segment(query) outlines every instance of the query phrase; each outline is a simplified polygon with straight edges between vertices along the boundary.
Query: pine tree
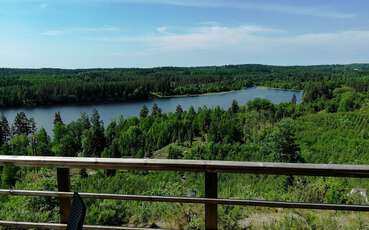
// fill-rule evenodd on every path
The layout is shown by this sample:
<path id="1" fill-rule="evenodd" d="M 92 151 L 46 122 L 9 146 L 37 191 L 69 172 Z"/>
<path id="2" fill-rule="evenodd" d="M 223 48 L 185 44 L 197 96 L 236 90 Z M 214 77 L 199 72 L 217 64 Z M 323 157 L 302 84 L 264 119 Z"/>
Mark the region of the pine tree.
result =
<path id="1" fill-rule="evenodd" d="M 8 142 L 8 141 L 10 137 L 10 130 L 8 121 L 6 117 L 2 113 L 0 120 L 0 146 L 1 146 Z"/>
<path id="2" fill-rule="evenodd" d="M 43 128 L 42 128 L 32 136 L 32 147 L 34 155 L 44 156 L 48 156 L 52 155 L 51 152 L 51 148 L 50 139 L 45 129 Z"/>
<path id="3" fill-rule="evenodd" d="M 177 105 L 176 109 L 176 113 L 179 114 L 183 113 L 183 109 L 182 109 L 181 105 Z"/>
<path id="4" fill-rule="evenodd" d="M 100 116 L 97 110 L 94 110 L 92 115 L 91 120 L 92 127 L 91 127 L 93 131 L 93 138 L 95 149 L 93 153 L 92 152 L 92 156 L 97 157 L 99 157 L 104 149 L 106 141 L 104 134 L 104 127 L 103 122 L 100 118 Z"/>
<path id="5" fill-rule="evenodd" d="M 27 117 L 25 113 L 24 112 L 20 112 L 16 115 L 12 129 L 12 134 L 15 135 L 25 135 L 27 136 L 35 132 L 36 128 L 36 125 L 33 118 L 29 119 Z"/>
<path id="6" fill-rule="evenodd" d="M 297 98 L 295 94 L 294 93 L 291 99 L 292 111 L 293 112 L 295 112 L 296 108 L 297 100 Z"/>
<path id="7" fill-rule="evenodd" d="M 140 118 L 146 118 L 148 116 L 149 112 L 149 110 L 146 105 L 143 105 L 143 106 L 140 112 Z"/>
<path id="8" fill-rule="evenodd" d="M 291 103 L 294 107 L 297 103 L 297 98 L 295 94 L 294 93 L 291 99 Z"/>
<path id="9" fill-rule="evenodd" d="M 63 123 L 60 112 L 56 112 L 54 116 L 54 123 L 53 121 L 54 125 L 55 125 L 59 123 L 63 124 Z"/>
<path id="10" fill-rule="evenodd" d="M 89 129 L 91 126 L 90 120 L 88 115 L 86 113 L 82 112 L 80 118 L 77 120 L 81 123 L 84 130 L 87 129 Z"/>
<path id="11" fill-rule="evenodd" d="M 239 107 L 237 100 L 233 100 L 232 103 L 230 110 L 232 113 L 238 113 L 240 108 Z"/>
<path id="12" fill-rule="evenodd" d="M 161 108 L 160 109 L 156 103 L 154 103 L 152 109 L 152 113 L 151 111 L 152 116 L 156 116 L 160 115 L 162 111 Z"/>

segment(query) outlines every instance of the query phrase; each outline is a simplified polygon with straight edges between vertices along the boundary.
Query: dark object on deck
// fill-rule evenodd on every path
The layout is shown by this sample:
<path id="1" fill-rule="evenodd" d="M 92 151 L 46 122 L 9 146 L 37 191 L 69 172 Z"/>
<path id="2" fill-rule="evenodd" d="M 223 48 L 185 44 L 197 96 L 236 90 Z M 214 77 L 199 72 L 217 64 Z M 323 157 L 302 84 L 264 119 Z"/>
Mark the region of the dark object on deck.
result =
<path id="1" fill-rule="evenodd" d="M 79 194 L 75 192 L 73 196 L 72 206 L 71 208 L 69 217 L 68 221 L 67 230 L 82 230 L 85 217 L 86 213 L 86 208 L 84 203 Z"/>

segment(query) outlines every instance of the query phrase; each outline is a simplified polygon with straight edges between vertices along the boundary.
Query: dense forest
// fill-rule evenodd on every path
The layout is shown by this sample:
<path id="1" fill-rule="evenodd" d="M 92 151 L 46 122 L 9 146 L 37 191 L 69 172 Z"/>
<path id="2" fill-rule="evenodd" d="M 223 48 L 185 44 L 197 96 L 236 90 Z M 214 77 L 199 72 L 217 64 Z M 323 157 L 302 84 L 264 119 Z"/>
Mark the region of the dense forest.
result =
<path id="1" fill-rule="evenodd" d="M 128 157 L 143 158 L 197 159 L 282 162 L 289 162 L 365 164 L 369 163 L 369 71 L 369 65 L 296 67 L 278 67 L 254 65 L 217 67 L 97 70 L 17 70 L 5 69 L 0 71 L 2 76 L 2 96 L 14 89 L 14 101 L 2 104 L 8 106 L 53 103 L 65 103 L 65 98 L 74 98 L 66 102 L 90 102 L 87 95 L 100 95 L 95 100 L 142 99 L 154 92 L 163 95 L 184 94 L 233 89 L 251 84 L 304 90 L 303 102 L 299 105 L 293 96 L 290 103 L 274 104 L 267 100 L 259 98 L 240 106 L 235 100 L 228 109 L 203 107 L 196 110 L 192 108 L 185 111 L 179 104 L 174 113 L 163 113 L 156 104 L 151 108 L 143 107 L 139 117 L 121 117 L 108 124 L 103 124 L 97 110 L 90 115 L 82 113 L 79 119 L 69 123 L 64 123 L 62 114 L 55 113 L 53 134 L 48 133 L 43 129 L 37 129 L 34 120 L 23 113 L 18 113 L 14 121 L 8 121 L 6 117 L 0 117 L 0 153 L 6 155 L 109 157 L 115 158 Z M 350 192 L 352 188 L 369 188 L 369 180 L 359 179 L 221 174 L 219 192 L 221 197 L 355 204 L 367 203 L 367 198 Z M 74 170 L 72 180 L 73 191 L 130 194 L 187 196 L 192 195 L 203 196 L 203 177 L 194 173 L 86 170 Z M 362 213 L 275 209 L 220 206 L 220 229 L 368 229 L 368 214 Z M 88 212 L 86 222 L 92 224 L 143 226 L 156 226 L 179 229 L 203 229 L 203 207 L 198 205 L 150 204 L 139 202 L 96 201 L 87 199 Z M 56 199 L 0 196 L 0 219 L 31 221 L 58 221 L 58 203 Z M 36 169 L 5 166 L 0 169 L 0 180 L 2 188 L 56 190 L 55 169 Z M 47 98 L 38 96 L 48 92 L 53 96 Z M 121 94 L 114 93 L 109 87 L 116 88 Z M 138 92 L 134 96 L 127 92 Z M 78 90 L 79 96 L 74 95 Z"/>
<path id="2" fill-rule="evenodd" d="M 369 89 L 368 77 L 369 65 L 361 64 L 348 65 L 304 66 L 285 67 L 260 65 L 237 65 L 187 68 L 171 67 L 140 69 L 88 69 L 74 70 L 52 69 L 0 69 L 0 107 L 32 106 L 43 105 L 79 103 L 105 103 L 147 99 L 154 96 L 164 96 L 196 94 L 234 90 L 255 85 L 294 89 L 304 89 L 306 85 L 315 82 L 325 81 L 330 84 L 339 85 L 345 83 L 360 91 Z"/>

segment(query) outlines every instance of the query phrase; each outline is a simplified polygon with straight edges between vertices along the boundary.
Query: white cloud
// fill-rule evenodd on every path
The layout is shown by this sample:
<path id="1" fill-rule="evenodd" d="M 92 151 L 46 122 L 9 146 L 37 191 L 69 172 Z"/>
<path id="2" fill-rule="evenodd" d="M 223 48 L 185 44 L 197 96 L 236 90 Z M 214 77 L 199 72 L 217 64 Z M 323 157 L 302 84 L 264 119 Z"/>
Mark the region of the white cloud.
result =
<path id="1" fill-rule="evenodd" d="M 144 4 L 152 4 L 169 5 L 187 7 L 195 7 L 228 8 L 243 9 L 264 11 L 271 12 L 284 13 L 298 15 L 311 16 L 331 18 L 338 19 L 347 19 L 356 17 L 356 15 L 352 13 L 348 13 L 335 10 L 332 6 L 320 7 L 301 6 L 286 4 L 278 3 L 262 3 L 259 1 L 233 0 L 109 0 L 107 1 L 121 3 Z M 106 2 L 106 0 L 102 1 L 98 0 L 96 1 L 102 2 Z"/>
<path id="2" fill-rule="evenodd" d="M 114 37 L 94 38 L 95 43 L 97 41 L 116 44 L 116 47 L 130 47 L 131 51 L 127 50 L 120 58 L 140 58 L 136 62 L 149 63 L 158 63 L 155 65 L 203 65 L 249 63 L 274 64 L 282 64 L 286 65 L 297 64 L 347 63 L 354 62 L 369 62 L 369 31 L 363 30 L 356 30 L 340 31 L 329 33 L 313 33 L 291 34 L 286 31 L 266 27 L 258 26 L 243 25 L 234 27 L 218 26 L 202 26 L 193 28 L 186 32 L 175 33 L 168 31 L 164 34 L 154 34 L 145 36 L 119 37 Z"/>
<path id="3" fill-rule="evenodd" d="M 160 47 L 161 50 L 177 50 L 200 49 L 209 49 L 222 47 L 232 45 L 237 45 L 245 41 L 249 40 L 254 36 L 267 33 L 279 33 L 283 31 L 275 29 L 264 27 L 256 26 L 252 26 L 244 25 L 246 26 L 233 27 L 215 26 L 201 27 L 193 28 L 191 32 L 182 34 L 176 33 L 178 34 L 173 33 L 165 35 L 159 36 L 154 36 L 146 40 L 149 41 L 155 46 Z"/>
<path id="4" fill-rule="evenodd" d="M 161 50 L 170 50 L 203 49 L 221 47 L 228 45 L 236 45 L 245 40 L 258 36 L 269 34 L 277 35 L 285 33 L 285 31 L 277 29 L 252 25 L 244 25 L 235 27 L 217 26 L 205 26 L 195 27 L 188 29 L 184 32 L 178 32 L 176 33 L 169 31 L 167 27 L 160 27 L 156 29 L 159 33 L 159 34 L 144 36 L 116 36 L 108 37 L 108 36 L 97 38 L 98 37 L 90 38 L 89 40 L 102 42 L 127 43 L 132 43 L 136 45 L 144 45 L 144 47 L 157 48 Z"/>
<path id="5" fill-rule="evenodd" d="M 141 67 L 162 66 L 181 66 L 239 64 L 252 63 L 286 65 L 315 64 L 330 64 L 360 62 L 369 62 L 369 30 L 350 30 L 325 33 L 305 33 L 295 34 L 275 28 L 253 25 L 228 26 L 210 25 L 201 25 L 191 28 L 167 27 L 164 33 L 158 33 L 157 29 L 146 35 L 126 36 L 117 32 L 111 33 L 84 33 L 80 38 L 89 37 L 87 41 L 77 43 L 73 48 L 68 46 L 56 47 L 54 43 L 48 41 L 39 48 L 29 43 L 30 53 L 39 55 L 37 66 L 46 67 L 51 65 L 61 67 L 122 67 L 137 66 Z M 34 59 L 25 56 L 13 63 L 34 63 Z M 55 36 L 64 32 L 58 31 L 47 31 L 44 35 Z M 14 50 L 9 50 L 5 53 L 14 52 L 18 46 L 14 45 Z M 5 65 L 10 61 L 4 60 Z"/>
<path id="6" fill-rule="evenodd" d="M 41 35 L 48 36 L 57 36 L 66 34 L 83 33 L 95 33 L 114 32 L 119 32 L 120 30 L 120 28 L 112 26 L 104 26 L 100 27 L 83 27 L 73 28 L 61 30 L 52 30 L 46 31 L 41 33 Z"/>

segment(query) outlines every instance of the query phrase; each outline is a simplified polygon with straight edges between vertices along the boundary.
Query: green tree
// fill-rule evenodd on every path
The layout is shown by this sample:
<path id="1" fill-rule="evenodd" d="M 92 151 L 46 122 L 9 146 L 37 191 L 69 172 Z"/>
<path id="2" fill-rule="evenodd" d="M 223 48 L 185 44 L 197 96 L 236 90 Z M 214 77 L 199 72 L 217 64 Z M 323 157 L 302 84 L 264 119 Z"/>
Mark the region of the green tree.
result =
<path id="1" fill-rule="evenodd" d="M 57 156 L 61 156 L 70 157 L 77 156 L 80 148 L 80 144 L 78 139 L 77 139 L 72 135 L 71 134 L 67 126 L 61 123 L 57 123 L 54 127 L 53 132 L 54 132 L 54 136 L 52 148 L 52 152 Z"/>
<path id="2" fill-rule="evenodd" d="M 20 134 L 21 135 L 16 135 L 11 139 L 9 143 L 9 147 L 6 151 L 7 156 L 8 155 L 24 155 L 22 156 L 28 155 L 28 149 L 27 149 L 29 142 L 28 138 L 26 135 Z M 4 166 L 3 169 L 1 178 L 2 180 L 2 186 L 5 187 L 13 187 L 18 179 L 18 177 L 19 167 L 13 166 Z"/>
<path id="3" fill-rule="evenodd" d="M 119 141 L 119 145 L 121 149 L 120 152 L 125 156 L 143 157 L 144 156 L 143 145 L 144 147 L 143 134 L 142 130 L 139 127 L 135 126 L 130 126 L 127 131 L 122 131 L 120 135 Z"/>
<path id="4" fill-rule="evenodd" d="M 177 105 L 176 110 L 177 115 L 178 114 L 182 114 L 183 112 L 183 110 L 181 105 Z"/>
<path id="5" fill-rule="evenodd" d="M 260 98 L 255 98 L 257 99 L 252 100 L 247 103 L 247 108 L 250 110 L 255 110 L 259 112 L 262 111 L 270 111 L 270 112 L 274 111 L 274 106 L 269 100 Z"/>
<path id="6" fill-rule="evenodd" d="M 300 150 L 299 146 L 296 142 L 296 139 L 294 131 L 293 122 L 291 119 L 282 120 L 278 126 L 266 134 L 262 142 L 261 148 L 261 152 L 262 156 L 267 157 L 263 160 L 269 160 L 273 161 L 282 162 L 294 163 L 302 161 L 302 159 L 299 154 Z"/>
<path id="7" fill-rule="evenodd" d="M 89 118 L 87 114 L 84 112 L 82 112 L 79 119 L 78 118 L 79 124 L 80 122 L 84 130 L 87 129 L 89 129 L 91 127 L 91 123 Z"/>
<path id="8" fill-rule="evenodd" d="M 8 121 L 6 117 L 5 117 L 3 113 L 0 118 L 0 148 L 3 145 L 7 143 L 10 137 L 10 129 Z"/>
<path id="9" fill-rule="evenodd" d="M 238 104 L 237 100 L 233 100 L 232 103 L 230 110 L 232 113 L 238 113 L 240 109 Z"/>
<path id="10" fill-rule="evenodd" d="M 46 130 L 43 128 L 42 128 L 36 132 L 31 138 L 31 145 L 32 153 L 33 155 L 42 156 L 48 156 L 52 155 L 51 148 L 51 144 L 49 136 L 47 134 Z"/>
<path id="11" fill-rule="evenodd" d="M 55 112 L 54 119 L 54 125 L 59 124 L 57 123 L 62 123 L 63 125 L 63 123 L 60 112 Z"/>
<path id="12" fill-rule="evenodd" d="M 292 105 L 296 105 L 297 103 L 297 99 L 296 94 L 293 94 L 292 98 L 291 99 L 291 103 Z"/>
<path id="13" fill-rule="evenodd" d="M 147 106 L 145 105 L 144 104 L 140 112 L 140 118 L 146 118 L 149 114 L 149 110 Z"/>
<path id="14" fill-rule="evenodd" d="M 161 107 L 160 109 L 156 103 L 154 103 L 152 109 L 151 115 L 153 116 L 157 116 L 161 114 L 162 112 Z"/>
<path id="15" fill-rule="evenodd" d="M 88 129 L 83 132 L 82 141 L 82 156 L 85 157 L 96 157 L 97 151 L 94 140 L 95 138 L 95 134 L 93 129 Z"/>
<path id="16" fill-rule="evenodd" d="M 103 122 L 100 120 L 100 116 L 98 112 L 95 110 L 92 115 L 91 120 L 91 128 L 87 129 L 83 132 L 82 139 L 82 155 L 86 157 L 100 157 L 105 147 L 106 140 L 105 139 Z"/>
<path id="17" fill-rule="evenodd" d="M 23 112 L 18 112 L 16 116 L 12 127 L 12 131 L 13 135 L 21 135 L 21 134 L 25 135 L 29 135 L 35 132 L 36 128 L 36 125 L 33 118 L 28 119 L 25 113 Z"/>

